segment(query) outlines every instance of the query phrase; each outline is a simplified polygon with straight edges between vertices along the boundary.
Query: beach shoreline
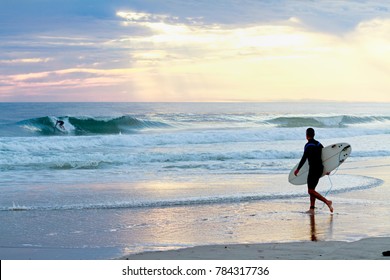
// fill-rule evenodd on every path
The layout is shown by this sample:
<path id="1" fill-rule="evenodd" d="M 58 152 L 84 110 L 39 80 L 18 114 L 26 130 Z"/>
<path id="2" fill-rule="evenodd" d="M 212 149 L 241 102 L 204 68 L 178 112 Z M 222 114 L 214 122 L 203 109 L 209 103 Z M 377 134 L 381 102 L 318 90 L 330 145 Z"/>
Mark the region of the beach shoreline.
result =
<path id="1" fill-rule="evenodd" d="M 383 256 L 383 252 L 390 250 L 390 237 L 375 237 L 373 238 L 367 238 L 352 242 L 338 241 L 322 241 L 314 242 L 310 241 L 300 242 L 249 244 L 235 244 L 217 245 L 199 246 L 177 250 L 146 252 L 122 257 L 121 260 L 259 260 L 257 259 L 266 260 L 390 260 L 390 257 Z"/>
<path id="2" fill-rule="evenodd" d="M 336 237 L 323 240 L 316 238 L 316 219 L 325 219 L 328 215 L 332 221 L 329 227 L 335 232 L 333 219 L 339 219 L 350 214 L 350 219 L 356 218 L 360 211 L 363 217 L 366 206 L 371 208 L 365 211 L 375 210 L 375 202 L 372 206 L 368 201 L 372 200 L 376 202 L 379 195 L 384 204 L 389 199 L 390 175 L 386 172 L 387 160 L 381 161 L 369 161 L 365 163 L 364 176 L 374 177 L 384 182 L 377 188 L 359 191 L 355 193 L 341 193 L 334 197 L 335 213 L 327 215 L 325 209 L 320 210 L 313 215 L 306 215 L 310 220 L 312 239 L 308 240 L 265 242 L 254 243 L 254 242 L 235 244 L 219 244 L 203 245 L 179 249 L 160 251 L 150 251 L 127 254 L 119 259 L 124 260 L 236 260 L 249 260 L 253 259 L 278 260 L 390 260 L 390 257 L 386 257 L 381 254 L 390 250 L 390 235 L 373 236 L 367 235 L 364 230 L 359 231 L 359 226 L 349 229 L 339 228 L 340 230 L 351 231 L 355 230 L 354 238 L 347 240 Z M 359 168 L 360 162 L 351 162 L 339 173 L 355 175 L 363 173 Z M 362 196 L 367 198 L 366 204 L 358 205 L 354 208 L 349 209 L 350 213 L 346 214 L 350 205 L 345 206 L 346 199 L 361 199 Z M 378 205 L 378 216 L 385 219 L 385 212 L 382 205 Z M 356 223 L 361 223 L 361 227 L 371 226 L 362 220 Z"/>
<path id="3" fill-rule="evenodd" d="M 28 244 L 21 246 L 1 246 L 0 259 L 106 259 L 138 260 L 157 259 L 177 260 L 194 259 L 214 260 L 219 259 L 248 259 L 281 260 L 332 259 L 386 260 L 390 258 L 382 256 L 382 252 L 390 250 L 390 227 L 387 221 L 390 197 L 390 176 L 387 172 L 388 168 L 388 158 L 381 161 L 373 160 L 364 162 L 356 161 L 347 162 L 337 174 L 341 178 L 358 175 L 381 180 L 380 186 L 349 192 L 330 192 L 330 198 L 334 201 L 335 212 L 332 214 L 318 202 L 314 216 L 305 213 L 308 208 L 308 197 L 300 197 L 287 201 L 272 200 L 234 203 L 186 206 L 146 209 L 95 210 L 83 211 L 83 220 L 93 220 L 93 226 L 90 231 L 81 232 L 75 231 L 78 227 L 70 229 L 72 236 L 87 235 L 96 239 L 96 247 L 71 246 L 59 246 L 57 242 L 51 246 L 33 246 Z M 80 217 L 80 212 L 76 210 L 63 212 L 49 211 L 43 219 L 49 222 L 58 220 L 60 213 L 62 220 L 74 221 L 75 217 Z M 118 246 L 119 242 L 104 247 L 100 235 L 94 236 L 98 227 L 105 226 L 110 238 L 122 241 L 124 245 Z M 139 236 L 149 233 L 154 243 L 140 246 L 130 233 L 139 230 Z M 11 211 L 13 217 L 31 216 L 35 224 L 40 217 L 33 211 Z M 145 214 L 155 226 L 147 226 L 138 222 L 141 217 L 146 218 Z M 62 237 L 53 231 L 47 238 Z M 108 227 L 106 221 L 113 221 Z M 282 178 L 278 178 L 275 182 L 281 182 Z M 85 223 L 80 223 L 80 227 L 85 227 Z"/>
<path id="4" fill-rule="evenodd" d="M 92 247 L 60 247 L 53 242 L 53 246 L 33 246 L 28 244 L 21 246 L 1 246 L 0 258 L 7 259 L 159 259 L 283 259 L 389 259 L 382 256 L 382 252 L 390 250 L 390 228 L 387 222 L 390 197 L 390 176 L 387 172 L 388 158 L 381 161 L 370 160 L 363 163 L 359 161 L 352 161 L 345 163 L 335 176 L 341 177 L 358 175 L 381 180 L 381 184 L 375 187 L 351 192 L 331 192 L 329 196 L 334 201 L 335 213 L 332 214 L 318 202 L 314 216 L 304 212 L 308 209 L 308 197 L 302 197 L 286 201 L 276 200 L 188 206 L 184 207 L 173 207 L 150 209 L 140 209 L 137 217 L 132 209 L 123 209 L 107 211 L 99 210 L 84 211 L 83 219 L 95 221 L 90 231 L 77 232 L 77 223 L 71 232 L 73 236 L 92 234 L 103 225 L 113 238 L 119 236 L 125 245 L 102 246 L 102 241 L 95 240 L 98 246 Z M 132 231 L 140 231 L 139 236 L 146 232 L 158 241 L 148 246 L 140 247 L 136 240 L 130 241 Z M 39 218 L 34 211 L 14 211 L 10 213 L 15 217 L 31 216 L 35 224 Z M 81 213 L 77 210 L 63 212 L 61 218 L 71 221 Z M 147 212 L 155 227 L 148 227 L 143 224 L 136 224 Z M 45 221 L 57 221 L 59 217 L 57 211 L 49 211 L 50 216 L 45 216 Z M 124 220 L 120 223 L 112 219 L 113 215 Z M 60 235 L 54 232 L 46 237 L 53 238 Z M 112 221 L 112 225 L 106 226 L 108 220 Z M 282 178 L 278 178 L 275 182 L 281 182 Z M 82 222 L 79 227 L 85 226 Z"/>

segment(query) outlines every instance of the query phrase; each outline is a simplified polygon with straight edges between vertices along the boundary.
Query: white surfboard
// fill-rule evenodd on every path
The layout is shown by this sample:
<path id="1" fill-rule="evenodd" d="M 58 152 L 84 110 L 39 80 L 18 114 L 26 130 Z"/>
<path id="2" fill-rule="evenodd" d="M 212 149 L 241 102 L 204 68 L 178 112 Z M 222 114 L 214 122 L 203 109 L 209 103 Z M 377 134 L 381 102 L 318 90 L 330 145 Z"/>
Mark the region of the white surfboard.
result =
<path id="1" fill-rule="evenodd" d="M 60 132 L 64 134 L 67 133 L 66 129 L 63 129 L 57 126 L 55 127 L 55 131 L 56 131 Z"/>
<path id="2" fill-rule="evenodd" d="M 66 134 L 67 132 L 66 128 L 62 128 L 56 125 L 53 127 L 53 132 L 55 133 L 59 133 Z"/>
<path id="3" fill-rule="evenodd" d="M 330 145 L 322 149 L 322 162 L 324 167 L 323 176 L 329 172 L 333 171 L 335 169 L 346 160 L 351 153 L 352 149 L 348 143 L 338 143 L 336 144 Z M 298 185 L 306 184 L 308 175 L 309 167 L 307 159 L 305 163 L 301 168 L 297 176 L 294 175 L 294 172 L 298 166 L 298 162 L 290 172 L 288 180 L 291 184 Z"/>

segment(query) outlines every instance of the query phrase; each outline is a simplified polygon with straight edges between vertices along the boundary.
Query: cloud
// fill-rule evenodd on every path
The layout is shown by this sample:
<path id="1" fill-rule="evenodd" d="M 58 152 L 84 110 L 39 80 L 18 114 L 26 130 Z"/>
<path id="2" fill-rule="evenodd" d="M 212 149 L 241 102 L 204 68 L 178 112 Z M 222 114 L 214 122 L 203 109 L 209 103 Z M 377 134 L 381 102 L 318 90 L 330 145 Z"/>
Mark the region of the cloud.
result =
<path id="1" fill-rule="evenodd" d="M 245 99 L 262 100 L 272 97 L 282 99 L 298 97 L 306 98 L 339 99 L 341 95 L 344 99 L 368 100 L 372 97 L 366 93 L 374 88 L 381 100 L 389 99 L 382 93 L 388 90 L 390 86 L 382 73 L 377 73 L 381 67 L 388 68 L 387 58 L 376 59 L 382 57 L 388 57 L 390 43 L 386 36 L 389 27 L 388 20 L 378 19 L 362 22 L 354 29 L 342 35 L 317 32 L 307 26 L 304 21 L 296 17 L 270 24 L 233 25 L 219 24 L 208 25 L 204 24 L 194 24 L 180 18 L 173 18 L 166 15 L 141 15 L 130 11 L 116 14 L 127 20 L 128 24 L 142 26 L 149 29 L 151 33 L 136 37 L 122 38 L 122 43 L 133 46 L 135 65 L 149 67 L 156 72 L 149 78 L 147 83 L 141 81 L 139 88 L 145 87 L 149 88 L 153 81 L 159 81 L 161 96 L 169 92 L 177 91 L 181 94 L 175 98 L 194 96 L 202 100 L 212 92 L 215 99 L 221 100 L 228 95 L 239 94 Z"/>
<path id="2" fill-rule="evenodd" d="M 70 85 L 75 87 L 102 86 L 106 84 L 110 85 L 121 80 L 128 79 L 130 74 L 137 71 L 132 69 L 110 69 L 106 70 L 98 69 L 91 69 L 76 68 L 72 69 L 67 69 L 43 72 L 2 76 L 2 80 L 8 80 L 10 84 L 13 83 L 18 86 L 38 87 L 44 85 L 54 86 L 59 85 L 66 86 Z"/>
<path id="3" fill-rule="evenodd" d="M 299 26 L 300 22 L 299 18 L 293 18 L 271 25 L 232 25 L 214 24 L 210 25 L 195 23 L 186 18 L 173 17 L 166 15 L 156 15 L 128 11 L 124 12 L 117 12 L 117 15 L 125 20 L 123 25 L 129 25 L 147 28 L 150 32 L 141 36 L 122 38 L 115 43 L 132 46 L 132 50 L 139 53 L 133 56 L 135 58 L 146 57 L 150 58 L 150 52 L 159 53 L 158 60 L 164 52 L 164 58 L 171 59 L 187 57 L 196 58 L 221 57 L 247 53 L 253 53 L 254 49 L 266 49 L 287 47 L 292 48 L 304 45 L 306 41 L 302 31 Z M 138 50 L 144 50 L 145 54 L 140 54 Z M 166 55 L 169 51 L 170 55 Z"/>
<path id="4" fill-rule="evenodd" d="M 169 101 L 250 100 L 319 98 L 323 99 L 388 100 L 386 93 L 390 88 L 386 74 L 389 70 L 389 21 L 386 17 L 390 6 L 386 1 L 264 1 L 242 0 L 189 1 L 169 0 L 163 1 L 149 0 L 124 2 L 116 0 L 110 1 L 97 0 L 41 1 L 35 5 L 30 1 L 17 0 L 0 4 L 0 97 L 13 95 L 15 100 L 26 98 L 30 94 L 35 97 L 44 96 L 45 100 L 52 94 L 55 98 L 93 100 L 97 95 L 113 101 Z"/>
<path id="5" fill-rule="evenodd" d="M 13 100 L 12 95 L 8 94 L 15 91 L 26 100 L 35 100 L 56 101 L 60 100 L 67 101 L 74 101 L 76 97 L 81 101 L 114 101 L 112 94 L 116 95 L 118 92 L 118 98 L 121 99 L 125 98 L 124 93 L 124 88 L 128 90 L 132 88 L 133 79 L 139 78 L 140 74 L 134 69 L 104 69 L 82 68 L 74 68 L 72 69 L 64 69 L 60 70 L 11 75 L 0 75 L 0 98 L 3 97 L 7 99 Z M 130 94 L 134 99 L 137 94 Z"/>
<path id="6" fill-rule="evenodd" d="M 0 64 L 23 64 L 40 63 L 46 63 L 52 60 L 52 58 L 21 58 L 17 59 L 1 60 L 0 59 Z"/>

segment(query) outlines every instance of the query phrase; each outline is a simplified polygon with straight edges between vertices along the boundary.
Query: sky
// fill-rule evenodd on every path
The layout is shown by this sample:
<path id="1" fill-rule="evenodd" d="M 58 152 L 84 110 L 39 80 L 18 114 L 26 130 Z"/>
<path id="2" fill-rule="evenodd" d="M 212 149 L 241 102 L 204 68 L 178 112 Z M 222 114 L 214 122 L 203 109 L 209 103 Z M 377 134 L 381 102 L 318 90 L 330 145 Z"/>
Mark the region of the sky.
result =
<path id="1" fill-rule="evenodd" d="M 390 1 L 361 0 L 349 1 L 221 0 L 0 0 L 0 102 L 82 102 L 86 101 L 97 102 L 200 102 L 303 101 L 312 100 L 374 102 L 390 102 Z"/>

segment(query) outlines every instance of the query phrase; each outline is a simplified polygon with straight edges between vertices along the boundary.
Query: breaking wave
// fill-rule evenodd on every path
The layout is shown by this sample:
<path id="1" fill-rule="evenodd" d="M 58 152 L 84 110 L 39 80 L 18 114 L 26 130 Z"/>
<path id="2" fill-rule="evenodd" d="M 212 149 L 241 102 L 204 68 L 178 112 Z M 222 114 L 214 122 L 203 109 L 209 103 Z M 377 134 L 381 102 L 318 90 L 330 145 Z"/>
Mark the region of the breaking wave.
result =
<path id="1" fill-rule="evenodd" d="M 295 116 L 285 117 L 278 117 L 268 120 L 267 122 L 278 127 L 292 128 L 297 127 L 306 127 L 308 126 L 324 128 L 330 127 L 328 128 L 348 127 L 354 125 L 373 123 L 386 123 L 390 122 L 390 117 L 376 116 L 366 116 L 362 117 L 356 116 L 342 115 L 340 116 L 332 116 L 320 117 L 322 116 L 314 117 Z"/>
<path id="2" fill-rule="evenodd" d="M 269 129 L 270 127 L 279 128 L 298 128 L 302 127 L 329 128 L 361 128 L 387 130 L 390 123 L 390 116 L 357 116 L 349 115 L 327 116 L 300 116 L 296 115 L 286 116 L 275 116 L 272 118 L 268 118 L 262 114 L 258 115 L 250 114 L 246 116 L 239 114 L 218 115 L 176 114 L 169 114 L 167 115 L 159 115 L 151 117 L 138 117 L 127 115 L 115 117 L 80 116 L 82 117 L 66 116 L 59 117 L 51 116 L 47 116 L 23 120 L 15 123 L 1 125 L 0 136 L 50 136 L 54 135 L 61 136 L 70 135 L 74 136 L 97 135 L 134 134 L 147 130 L 172 128 L 177 129 L 190 129 L 209 130 L 233 128 L 252 128 L 257 129 L 262 128 Z M 64 122 L 64 131 L 55 126 L 57 119 Z"/>
<path id="3" fill-rule="evenodd" d="M 73 135 L 94 135 L 125 134 L 130 134 L 143 129 L 158 128 L 168 127 L 170 125 L 157 121 L 143 120 L 130 116 L 122 116 L 114 118 L 81 117 L 58 117 L 45 116 L 21 121 L 12 126 L 13 126 L 14 133 L 16 129 L 23 137 L 25 134 L 34 135 L 41 135 L 45 136 L 66 134 Z M 65 129 L 61 129 L 55 126 L 57 120 L 63 121 Z"/>

